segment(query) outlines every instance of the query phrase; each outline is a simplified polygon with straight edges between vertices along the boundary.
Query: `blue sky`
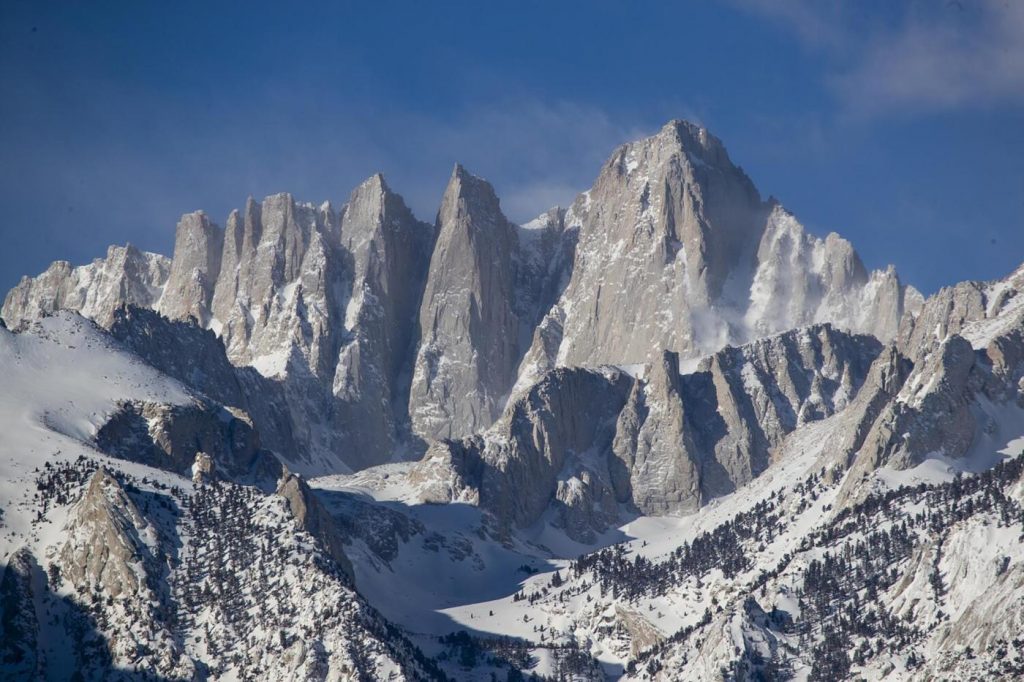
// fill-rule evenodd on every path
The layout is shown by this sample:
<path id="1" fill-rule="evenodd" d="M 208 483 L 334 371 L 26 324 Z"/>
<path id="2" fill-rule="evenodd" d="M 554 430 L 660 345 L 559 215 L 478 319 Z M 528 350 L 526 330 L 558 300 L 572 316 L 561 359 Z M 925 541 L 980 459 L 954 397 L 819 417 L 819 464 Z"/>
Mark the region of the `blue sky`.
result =
<path id="1" fill-rule="evenodd" d="M 177 216 L 202 207 L 220 223 L 248 197 L 288 190 L 303 200 L 342 203 L 356 183 L 379 170 L 422 218 L 431 221 L 455 161 L 493 182 L 511 219 L 523 221 L 587 188 L 614 147 L 680 117 L 701 122 L 718 135 L 765 196 L 775 195 L 815 233 L 838 232 L 851 239 L 870 267 L 893 262 L 906 280 L 927 292 L 962 279 L 1000 277 L 1024 258 L 1024 2 L 815 2 L 800 0 L 733 0 L 721 2 L 559 2 L 161 3 L 32 3 L 7 0 L 0 9 L 0 288 L 6 290 L 23 274 L 36 274 L 57 258 L 84 263 L 120 242 L 170 254 Z"/>

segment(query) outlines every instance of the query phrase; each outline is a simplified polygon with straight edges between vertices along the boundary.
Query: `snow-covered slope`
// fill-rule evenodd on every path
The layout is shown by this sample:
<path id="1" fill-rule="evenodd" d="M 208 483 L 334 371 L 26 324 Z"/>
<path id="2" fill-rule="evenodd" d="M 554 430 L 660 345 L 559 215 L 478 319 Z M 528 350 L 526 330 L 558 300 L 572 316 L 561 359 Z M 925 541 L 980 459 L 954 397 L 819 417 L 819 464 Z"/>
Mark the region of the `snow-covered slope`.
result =
<path id="1" fill-rule="evenodd" d="M 93 323 L 69 312 L 45 318 L 16 334 L 0 327 L 0 364 L 6 369 L 0 399 L 0 584 L 2 619 L 0 666 L 4 679 L 115 679 L 247 679 L 429 679 L 441 676 L 434 664 L 355 593 L 339 548 L 329 545 L 290 493 L 271 494 L 212 475 L 199 482 L 173 472 L 174 462 L 157 460 L 154 467 L 105 456 L 97 448 L 99 437 L 129 401 L 178 410 L 209 402 L 141 361 Z M 159 431 L 166 421 L 150 415 L 150 430 L 173 450 L 191 446 L 193 458 L 203 446 L 202 433 L 177 424 L 169 435 Z M 142 446 L 131 432 L 118 443 L 121 452 Z M 213 466 L 230 471 L 229 451 L 217 454 Z M 234 418 L 223 414 L 223 423 L 230 429 Z M 235 424 L 232 436 L 244 439 Z"/>

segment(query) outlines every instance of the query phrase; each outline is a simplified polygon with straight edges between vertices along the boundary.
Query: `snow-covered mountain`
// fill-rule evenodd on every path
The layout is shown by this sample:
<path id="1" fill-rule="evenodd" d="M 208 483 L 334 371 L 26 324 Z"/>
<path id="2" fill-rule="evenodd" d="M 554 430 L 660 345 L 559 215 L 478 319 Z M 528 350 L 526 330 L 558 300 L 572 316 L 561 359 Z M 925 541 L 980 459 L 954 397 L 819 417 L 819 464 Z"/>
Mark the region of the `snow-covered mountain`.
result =
<path id="1" fill-rule="evenodd" d="M 920 306 L 920 295 L 890 270 L 868 273 L 849 243 L 837 236 L 814 238 L 774 200 L 763 202 L 749 179 L 732 163 L 720 142 L 703 128 L 674 120 L 654 136 L 616 149 L 592 187 L 567 210 L 554 209 L 522 228 L 505 219 L 493 188 L 458 165 L 453 172 L 434 226 L 420 223 L 378 174 L 360 185 L 341 209 L 300 203 L 287 194 L 274 195 L 231 214 L 223 231 L 201 212 L 185 215 L 178 224 L 173 259 L 142 253 L 130 246 L 110 248 L 107 257 L 78 268 L 60 260 L 37 278 L 25 278 L 5 299 L 1 315 L 11 328 L 55 310 L 73 309 L 108 328 L 122 306 L 149 308 L 176 322 L 191 320 L 217 334 L 233 366 L 250 368 L 280 386 L 282 413 L 295 446 L 287 456 L 294 469 L 312 474 L 359 468 L 420 454 L 431 439 L 464 437 L 489 427 L 518 394 L 551 368 L 643 364 L 668 349 L 686 360 L 798 326 L 825 322 L 887 341 L 895 336 L 901 315 Z"/>
<path id="2" fill-rule="evenodd" d="M 0 671 L 13 679 L 125 678 L 188 679 L 747 679 L 1013 679 L 1024 672 L 1024 267 L 997 282 L 956 284 L 925 300 L 890 268 L 870 273 L 844 238 L 811 236 L 775 199 L 764 200 L 707 129 L 673 120 L 654 136 L 619 147 L 577 201 L 520 227 L 507 219 L 490 184 L 456 165 L 433 226 L 419 221 L 378 174 L 361 184 L 339 210 L 278 194 L 231 213 L 223 230 L 200 211 L 180 219 L 172 259 L 120 246 L 87 266 L 56 263 L 7 294 L 0 319 L 0 562 Z"/>

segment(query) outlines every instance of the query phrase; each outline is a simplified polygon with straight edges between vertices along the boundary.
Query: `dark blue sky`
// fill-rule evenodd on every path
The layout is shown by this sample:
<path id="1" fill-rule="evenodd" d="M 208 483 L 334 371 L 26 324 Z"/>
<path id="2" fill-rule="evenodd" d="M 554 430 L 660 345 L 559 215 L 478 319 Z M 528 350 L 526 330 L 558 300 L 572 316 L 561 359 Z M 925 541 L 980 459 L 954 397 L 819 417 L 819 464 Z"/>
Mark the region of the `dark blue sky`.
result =
<path id="1" fill-rule="evenodd" d="M 302 200 L 342 203 L 356 183 L 380 170 L 423 219 L 432 220 L 452 165 L 457 160 L 494 183 L 511 219 L 522 221 L 588 187 L 613 147 L 679 117 L 699 121 L 719 136 L 766 197 L 773 194 L 819 235 L 834 229 L 852 240 L 870 267 L 894 262 L 905 279 L 927 292 L 961 279 L 1000 277 L 1024 258 L 1024 2 L 857 2 L 844 8 L 808 0 L 734 0 L 727 2 L 487 2 L 234 3 L 5 3 L 0 14 L 0 290 L 60 257 L 79 264 L 104 253 L 107 244 L 127 242 L 169 254 L 178 215 L 201 207 L 220 222 L 249 196 L 288 190 Z"/>

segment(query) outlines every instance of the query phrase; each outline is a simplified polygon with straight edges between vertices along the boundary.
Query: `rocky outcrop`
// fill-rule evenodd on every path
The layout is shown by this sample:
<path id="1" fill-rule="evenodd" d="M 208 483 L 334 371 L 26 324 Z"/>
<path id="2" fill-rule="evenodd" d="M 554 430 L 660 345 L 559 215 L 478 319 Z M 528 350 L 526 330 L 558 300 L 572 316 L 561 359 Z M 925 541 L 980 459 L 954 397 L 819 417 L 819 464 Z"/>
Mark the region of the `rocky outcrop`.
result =
<path id="1" fill-rule="evenodd" d="M 184 475 L 190 475 L 199 453 L 215 462 L 218 471 L 231 478 L 249 480 L 253 477 L 263 478 L 281 468 L 273 455 L 261 447 L 259 435 L 248 416 L 241 411 L 198 401 L 182 405 L 132 401 L 122 401 L 118 408 L 98 430 L 94 439 L 97 448 L 110 455 Z"/>
<path id="2" fill-rule="evenodd" d="M 595 500 L 613 518 L 616 510 L 606 508 L 611 487 L 604 469 L 616 418 L 628 394 L 630 378 L 622 372 L 611 370 L 603 372 L 579 369 L 559 369 L 551 372 L 524 396 L 511 405 L 502 418 L 485 436 L 480 456 L 484 465 L 479 486 L 481 506 L 494 513 L 499 520 L 513 526 L 525 526 L 537 521 L 556 495 L 560 505 L 560 526 L 574 526 L 577 522 L 571 518 L 575 513 L 592 514 Z"/>
<path id="3" fill-rule="evenodd" d="M 119 608 L 97 625 L 107 635 L 113 667 L 131 664 L 167 677 L 189 677 L 195 674 L 194 663 L 184 655 L 180 644 L 171 633 L 166 590 L 160 579 L 160 563 L 155 554 L 160 545 L 159 535 L 153 526 L 145 519 L 116 478 L 104 468 L 99 468 L 92 476 L 81 499 L 73 507 L 64 530 L 65 540 L 56 555 L 60 576 L 92 604 L 116 603 Z"/>
<path id="4" fill-rule="evenodd" d="M 984 349 L 996 336 L 1024 326 L 1024 265 L 1003 279 L 987 282 L 968 281 L 944 288 L 926 300 L 919 312 L 904 316 L 899 329 L 898 343 L 904 353 L 916 360 L 931 352 L 948 337 L 955 334 L 961 335 L 977 349 Z"/>
<path id="5" fill-rule="evenodd" d="M 702 361 L 696 372 L 680 377 L 678 356 L 668 352 L 635 387 L 626 409 L 620 414 L 614 449 L 617 458 L 612 471 L 620 501 L 629 501 L 647 515 L 693 511 L 708 499 L 727 494 L 761 474 L 771 463 L 774 451 L 790 433 L 806 423 L 820 420 L 842 411 L 859 392 L 881 345 L 871 337 L 847 334 L 825 324 L 774 336 L 738 348 L 727 348 Z"/>
<path id="6" fill-rule="evenodd" d="M 156 305 L 169 274 L 170 260 L 163 256 L 142 252 L 129 244 L 123 247 L 111 246 L 105 258 L 95 260 L 88 265 L 73 267 L 66 261 L 55 261 L 45 272 L 34 278 L 23 277 L 20 283 L 6 295 L 1 313 L 9 327 L 18 328 L 24 323 L 63 309 L 77 311 L 105 326 L 109 324 L 115 310 L 125 304 L 149 308 Z"/>
<path id="7" fill-rule="evenodd" d="M 916 310 L 921 304 L 921 295 L 911 287 L 903 286 L 894 268 L 868 273 L 850 242 L 831 232 L 824 240 L 807 233 L 792 214 L 776 203 L 770 211 L 756 256 L 757 265 L 750 291 L 750 302 L 743 321 L 753 337 L 815 323 L 830 322 L 885 340 L 894 338 L 904 312 Z"/>
<path id="8" fill-rule="evenodd" d="M 427 502 L 458 500 L 474 503 L 494 514 L 502 528 L 529 526 L 550 511 L 552 520 L 575 538 L 585 541 L 617 519 L 624 508 L 655 515 L 690 513 L 712 498 L 729 493 L 761 474 L 771 463 L 774 449 L 796 428 L 841 412 L 859 393 L 882 345 L 870 336 L 852 335 L 822 324 L 721 351 L 701 362 L 696 372 L 681 375 L 679 356 L 669 351 L 635 379 L 620 370 L 555 369 L 508 407 L 503 417 L 481 436 L 441 443 L 431 448 L 409 477 Z"/>
<path id="9" fill-rule="evenodd" d="M 614 431 L 616 417 L 628 395 L 631 379 L 619 370 L 555 369 L 507 408 L 503 417 L 482 437 L 476 436 L 434 444 L 410 475 L 412 484 L 424 484 L 422 495 L 426 502 L 467 501 L 478 505 L 493 514 L 503 532 L 534 523 L 556 500 L 555 523 L 573 532 L 575 537 L 586 537 L 618 516 L 605 462 Z"/>
<path id="10" fill-rule="evenodd" d="M 630 502 L 646 513 L 661 515 L 674 512 L 693 511 L 703 503 L 703 497 L 699 466 L 700 455 L 693 440 L 693 432 L 684 404 L 682 378 L 679 372 L 679 359 L 677 354 L 665 351 L 660 362 L 652 364 L 645 381 L 635 383 L 625 407 L 618 416 L 612 450 L 615 457 L 610 464 L 611 476 L 619 502 Z"/>
<path id="11" fill-rule="evenodd" d="M 229 218 L 225 234 L 224 261 L 221 266 L 213 303 L 214 330 L 219 332 L 233 363 L 253 365 L 265 376 L 278 376 L 288 372 L 290 367 L 321 377 L 330 377 L 339 346 L 348 291 L 344 284 L 341 255 L 337 240 L 338 218 L 328 203 L 318 206 L 296 202 L 291 195 L 284 193 L 267 197 L 258 207 L 250 200 L 243 218 L 236 210 Z"/>
<path id="12" fill-rule="evenodd" d="M 875 364 L 866 387 L 831 436 L 830 449 L 841 466 L 853 465 L 854 470 L 844 486 L 842 500 L 857 500 L 863 492 L 859 483 L 878 467 L 909 469 L 934 456 L 956 461 L 976 454 L 984 462 L 1005 443 L 1020 435 L 1013 424 L 1020 418 L 1011 416 L 1024 407 L 1024 365 L 1024 301 L 1016 296 L 1024 279 L 1024 267 L 1002 280 L 983 284 L 970 282 L 943 289 L 925 302 L 917 314 L 904 316 L 897 339 Z M 967 461 L 967 469 L 976 465 Z"/>
<path id="13" fill-rule="evenodd" d="M 100 468 L 93 474 L 82 498 L 75 505 L 65 529 L 67 538 L 59 553 L 62 576 L 74 584 L 90 589 L 102 589 L 113 598 L 141 594 L 152 590 L 148 580 L 152 568 L 146 560 L 149 549 L 143 537 L 152 533 L 149 525 L 119 483 L 107 469 Z"/>
<path id="14" fill-rule="evenodd" d="M 892 339 L 903 314 L 920 306 L 920 294 L 900 282 L 893 269 L 868 273 L 848 242 L 833 234 L 823 240 L 811 235 L 775 201 L 764 203 L 742 170 L 733 165 L 721 143 L 703 128 L 674 120 L 654 136 L 619 148 L 605 165 L 595 185 L 577 199 L 565 217 L 566 226 L 580 233 L 570 282 L 539 327 L 520 373 L 525 376 L 558 365 L 637 364 L 657 360 L 662 349 L 672 350 L 685 359 L 711 353 L 728 344 L 740 344 L 802 325 L 827 322 L 851 331 Z"/>
<path id="15" fill-rule="evenodd" d="M 729 337 L 726 325 L 699 318 L 709 305 L 733 293 L 725 286 L 733 271 L 750 261 L 749 245 L 757 241 L 764 211 L 756 190 L 748 178 L 732 164 L 720 142 L 701 127 L 675 120 L 652 137 L 619 147 L 604 166 L 594 186 L 575 201 L 564 221 L 579 232 L 573 274 L 552 315 L 562 316 L 562 337 L 554 360 L 556 364 L 591 366 L 604 363 L 642 363 L 656 356 L 660 349 L 670 349 L 691 357 L 709 347 L 717 348 Z"/>
<path id="16" fill-rule="evenodd" d="M 344 541 L 341 533 L 331 516 L 306 483 L 301 477 L 286 471 L 279 482 L 275 493 L 286 500 L 290 512 L 298 526 L 308 533 L 318 541 L 350 581 L 354 581 L 354 573 L 351 563 L 344 551 Z"/>

